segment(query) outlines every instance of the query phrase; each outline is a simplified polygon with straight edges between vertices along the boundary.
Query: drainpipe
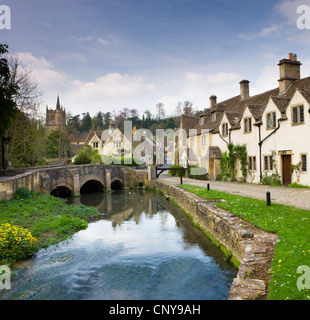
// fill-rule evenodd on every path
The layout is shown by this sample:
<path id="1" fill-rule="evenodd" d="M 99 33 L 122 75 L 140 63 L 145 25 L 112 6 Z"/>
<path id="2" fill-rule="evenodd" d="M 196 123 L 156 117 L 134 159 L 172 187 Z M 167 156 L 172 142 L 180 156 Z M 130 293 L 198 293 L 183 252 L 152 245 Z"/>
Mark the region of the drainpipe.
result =
<path id="1" fill-rule="evenodd" d="M 272 135 L 280 128 L 280 121 L 287 120 L 287 118 L 281 118 L 279 119 L 278 120 L 278 124 L 277 128 L 276 128 L 267 136 L 262 140 L 261 139 L 261 129 L 260 131 L 261 123 L 259 126 L 259 146 L 260 162 L 260 183 L 262 180 L 262 160 L 261 151 L 263 142 L 265 141 Z"/>
<path id="2" fill-rule="evenodd" d="M 260 123 L 259 125 L 258 123 L 259 137 L 259 144 L 258 142 L 259 148 L 259 155 L 260 171 L 260 183 L 262 180 L 262 150 L 261 135 L 261 127 L 262 123 Z"/>
<path id="3" fill-rule="evenodd" d="M 229 143 L 221 136 L 220 132 L 218 132 L 219 137 L 228 145 Z M 229 130 L 229 142 L 230 140 L 230 128 Z"/>

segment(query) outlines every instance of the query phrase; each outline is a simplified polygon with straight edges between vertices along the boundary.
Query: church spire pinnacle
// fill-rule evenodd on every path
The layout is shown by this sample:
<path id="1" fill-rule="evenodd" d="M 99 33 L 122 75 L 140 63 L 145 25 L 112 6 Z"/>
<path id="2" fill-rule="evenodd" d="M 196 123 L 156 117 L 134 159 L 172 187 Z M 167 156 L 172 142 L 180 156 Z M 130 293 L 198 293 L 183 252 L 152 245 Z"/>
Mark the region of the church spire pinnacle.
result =
<path id="1" fill-rule="evenodd" d="M 60 103 L 59 94 L 57 97 L 56 109 L 60 109 Z"/>

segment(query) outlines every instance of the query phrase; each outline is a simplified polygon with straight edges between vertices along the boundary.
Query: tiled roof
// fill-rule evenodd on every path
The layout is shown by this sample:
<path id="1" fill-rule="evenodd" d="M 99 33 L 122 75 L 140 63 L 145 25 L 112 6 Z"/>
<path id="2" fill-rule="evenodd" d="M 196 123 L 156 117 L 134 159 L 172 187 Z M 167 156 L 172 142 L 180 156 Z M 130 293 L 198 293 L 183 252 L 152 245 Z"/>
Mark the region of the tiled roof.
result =
<path id="1" fill-rule="evenodd" d="M 204 123 L 201 125 L 197 116 L 195 121 L 192 117 L 190 124 L 192 126 L 187 129 L 197 129 L 199 135 L 202 129 L 207 129 L 214 133 L 219 132 L 219 126 L 225 113 L 232 129 L 240 129 L 240 122 L 243 116 L 246 107 L 248 107 L 256 122 L 257 123 L 261 121 L 262 115 L 270 99 L 275 103 L 280 112 L 284 115 L 291 99 L 297 90 L 303 95 L 306 100 L 310 103 L 310 76 L 293 82 L 284 93 L 280 93 L 278 87 L 242 100 L 240 95 L 216 104 L 210 109 L 205 109 L 202 115 L 204 116 Z M 212 122 L 212 113 L 216 113 L 216 119 Z M 192 125 L 196 123 L 196 126 Z"/>

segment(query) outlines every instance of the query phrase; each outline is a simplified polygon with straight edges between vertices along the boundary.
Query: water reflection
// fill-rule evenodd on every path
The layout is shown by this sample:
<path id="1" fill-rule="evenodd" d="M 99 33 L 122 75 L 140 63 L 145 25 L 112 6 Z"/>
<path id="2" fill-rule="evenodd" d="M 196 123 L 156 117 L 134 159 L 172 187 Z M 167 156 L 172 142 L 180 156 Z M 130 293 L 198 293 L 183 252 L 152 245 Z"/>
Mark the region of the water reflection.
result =
<path id="1" fill-rule="evenodd" d="M 15 275 L 12 284 L 12 290 L 0 294 L 0 299 L 103 299 L 108 300 L 129 299 L 133 300 L 148 299 L 178 299 L 183 300 L 198 299 L 227 299 L 230 287 L 237 270 L 224 259 L 223 255 L 199 230 L 195 228 L 181 209 L 177 208 L 160 195 L 140 190 L 122 191 L 108 193 L 96 193 L 85 195 L 73 200 L 74 204 L 95 205 L 103 215 L 101 220 L 89 224 L 89 228 L 78 233 L 70 240 L 41 251 L 32 260 L 16 264 L 14 268 Z"/>

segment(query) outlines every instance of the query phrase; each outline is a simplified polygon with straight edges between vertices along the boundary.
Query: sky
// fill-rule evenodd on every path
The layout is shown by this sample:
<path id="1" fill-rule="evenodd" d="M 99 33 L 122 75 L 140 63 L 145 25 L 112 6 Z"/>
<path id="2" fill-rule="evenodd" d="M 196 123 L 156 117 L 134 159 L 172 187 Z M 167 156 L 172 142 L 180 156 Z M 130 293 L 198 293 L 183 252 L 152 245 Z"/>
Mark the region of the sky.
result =
<path id="1" fill-rule="evenodd" d="M 164 104 L 167 115 L 173 115 L 179 102 L 190 101 L 198 111 L 209 107 L 209 96 L 216 95 L 219 102 L 237 95 L 240 91 L 239 81 L 246 79 L 250 81 L 250 94 L 254 95 L 277 87 L 279 76 L 278 62 L 291 52 L 296 54 L 302 65 L 301 73 L 302 77 L 310 76 L 310 30 L 298 28 L 296 22 L 300 14 L 296 13 L 298 5 L 310 5 L 310 0 L 142 0 L 4 0 L 0 3 L 11 8 L 11 30 L 0 29 L 0 43 L 8 43 L 10 53 L 17 55 L 22 63 L 32 70 L 32 75 L 41 91 L 40 103 L 43 114 L 47 104 L 51 108 L 55 108 L 58 94 L 61 104 L 73 115 L 89 112 L 92 116 L 99 112 L 117 112 L 124 108 L 136 108 L 141 116 L 146 109 L 156 114 L 155 106 L 160 102 Z"/>

